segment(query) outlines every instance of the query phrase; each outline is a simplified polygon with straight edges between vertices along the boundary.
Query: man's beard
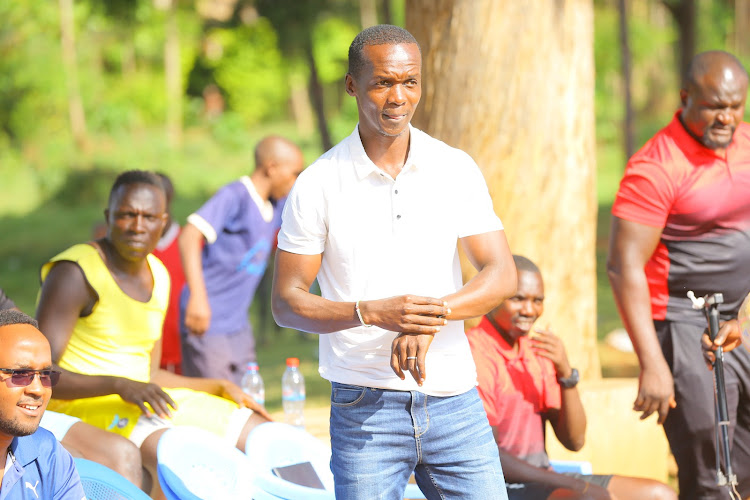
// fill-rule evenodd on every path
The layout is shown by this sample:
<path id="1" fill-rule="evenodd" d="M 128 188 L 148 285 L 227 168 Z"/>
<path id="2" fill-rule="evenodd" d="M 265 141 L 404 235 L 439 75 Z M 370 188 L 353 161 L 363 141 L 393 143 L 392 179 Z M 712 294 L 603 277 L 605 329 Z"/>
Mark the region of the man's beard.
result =
<path id="1" fill-rule="evenodd" d="M 0 432 L 8 435 L 20 437 L 21 436 L 27 436 L 33 434 L 37 429 L 39 425 L 39 421 L 32 423 L 22 424 L 17 419 L 5 420 L 0 418 Z"/>
<path id="2" fill-rule="evenodd" d="M 721 142 L 715 141 L 709 138 L 710 126 L 704 133 L 699 142 L 701 142 L 705 147 L 713 150 L 718 149 L 723 149 L 728 147 L 732 143 L 735 130 L 735 127 L 731 128 L 732 132 L 730 137 L 728 141 L 724 142 L 724 141 Z"/>

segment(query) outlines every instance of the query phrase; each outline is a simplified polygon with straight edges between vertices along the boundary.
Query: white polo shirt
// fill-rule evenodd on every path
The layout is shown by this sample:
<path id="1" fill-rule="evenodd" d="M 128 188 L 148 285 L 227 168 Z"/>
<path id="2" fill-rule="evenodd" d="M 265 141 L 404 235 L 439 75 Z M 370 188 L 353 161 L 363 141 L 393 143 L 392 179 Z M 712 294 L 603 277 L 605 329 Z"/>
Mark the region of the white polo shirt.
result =
<path id="1" fill-rule="evenodd" d="M 447 145 L 410 126 L 410 153 L 396 180 L 376 166 L 366 154 L 356 126 L 354 132 L 302 172 L 291 191 L 283 212 L 278 248 L 295 254 L 322 255 L 321 267 L 317 277 L 323 297 L 335 301 L 372 300 L 407 294 L 439 298 L 455 292 L 463 286 L 457 246 L 459 238 L 503 229 L 502 223 L 495 214 L 486 184 L 478 167 L 468 154 Z M 421 389 L 407 372 L 404 382 L 390 368 L 391 345 L 396 333 L 376 327 L 357 327 L 320 336 L 320 375 L 334 382 L 398 390 L 418 390 L 429 395 L 444 396 L 460 394 L 476 386 L 476 371 L 462 321 L 449 321 L 434 338 L 426 358 L 426 379 Z"/>

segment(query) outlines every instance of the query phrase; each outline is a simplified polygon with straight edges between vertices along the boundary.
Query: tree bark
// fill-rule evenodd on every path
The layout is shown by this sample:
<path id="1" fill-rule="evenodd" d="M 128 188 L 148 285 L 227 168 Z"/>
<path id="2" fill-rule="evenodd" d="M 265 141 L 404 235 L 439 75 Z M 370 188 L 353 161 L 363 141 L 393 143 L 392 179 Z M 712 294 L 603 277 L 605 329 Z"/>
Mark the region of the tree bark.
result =
<path id="1" fill-rule="evenodd" d="M 166 117 L 166 131 L 168 143 L 172 147 L 180 146 L 182 139 L 183 111 L 182 107 L 183 93 L 182 75 L 180 64 L 180 50 L 179 31 L 177 19 L 177 0 L 171 0 L 166 11 L 166 24 L 165 29 L 166 33 L 164 51 L 167 112 Z"/>
<path id="2" fill-rule="evenodd" d="M 679 34 L 678 51 L 678 55 L 680 67 L 680 77 L 686 74 L 689 65 L 696 52 L 696 29 L 697 7 L 695 0 L 663 0 L 663 2 L 671 13 L 677 25 Z"/>
<path id="3" fill-rule="evenodd" d="M 377 0 L 359 0 L 360 16 L 360 20 L 362 28 L 363 29 L 373 26 L 378 24 L 377 15 L 377 7 L 375 1 Z"/>
<path id="4" fill-rule="evenodd" d="M 61 42 L 62 56 L 66 77 L 68 100 L 68 109 L 72 135 L 78 149 L 83 151 L 87 149 L 88 142 L 86 120 L 80 90 L 77 68 L 77 52 L 75 44 L 75 29 L 73 0 L 59 0 L 61 32 Z"/>
<path id="5" fill-rule="evenodd" d="M 305 48 L 305 56 L 310 70 L 309 83 L 312 104 L 314 108 L 320 135 L 321 145 L 324 151 L 328 151 L 333 146 L 328 126 L 325 110 L 323 92 L 323 88 L 320 82 L 312 47 L 312 37 Z"/>
<path id="6" fill-rule="evenodd" d="M 750 56 L 750 42 L 747 35 L 750 28 L 750 1 L 746 0 L 735 0 L 735 23 L 733 37 L 735 55 L 742 59 L 744 59 Z"/>
<path id="7" fill-rule="evenodd" d="M 631 55 L 628 30 L 628 17 L 627 4 L 626 0 L 618 0 L 618 11 L 619 15 L 621 67 L 624 95 L 624 112 L 623 145 L 626 158 L 630 158 L 634 153 L 634 116 L 632 100 L 631 77 Z"/>
<path id="8" fill-rule="evenodd" d="M 485 175 L 496 211 L 503 221 L 512 251 L 530 257 L 542 270 L 546 287 L 545 314 L 539 326 L 549 325 L 564 340 L 571 363 L 589 380 L 601 377 L 596 344 L 596 284 L 595 233 L 597 213 L 595 175 L 593 31 L 593 0 L 412 0 L 406 4 L 406 27 L 421 44 L 423 59 L 423 95 L 413 124 L 431 135 L 466 151 L 476 160 Z"/>

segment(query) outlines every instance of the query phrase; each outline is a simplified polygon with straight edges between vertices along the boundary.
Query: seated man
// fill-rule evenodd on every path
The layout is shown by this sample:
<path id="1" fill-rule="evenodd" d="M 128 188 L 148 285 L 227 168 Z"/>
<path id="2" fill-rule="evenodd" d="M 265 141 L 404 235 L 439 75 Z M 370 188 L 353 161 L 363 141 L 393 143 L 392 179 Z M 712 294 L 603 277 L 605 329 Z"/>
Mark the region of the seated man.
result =
<path id="1" fill-rule="evenodd" d="M 39 427 L 39 423 L 51 396 L 53 386 L 60 376 L 59 372 L 52 371 L 50 347 L 46 339 L 37 328 L 36 321 L 17 310 L 0 310 L 0 405 L 0 449 L 5 450 L 6 458 L 4 468 L 0 468 L 0 499 L 85 500 L 85 494 L 72 457 L 57 441 L 49 431 Z"/>
<path id="2" fill-rule="evenodd" d="M 68 452 L 74 456 L 88 459 L 100 463 L 121 474 L 138 487 L 142 487 L 142 473 L 140 451 L 133 443 L 122 437 L 97 428 L 83 422 L 77 418 L 51 411 L 46 411 L 43 416 L 40 425 L 52 433 Z M 14 302 L 0 288 L 0 310 L 12 310 L 19 311 Z"/>
<path id="3" fill-rule="evenodd" d="M 616 498 L 620 500 L 663 499 L 677 499 L 676 494 L 666 485 L 652 480 L 619 476 L 558 474 L 552 471 L 544 445 L 546 420 L 550 421 L 557 437 L 566 448 L 576 451 L 584 445 L 586 418 L 577 389 L 578 372 L 570 367 L 562 341 L 547 329 L 536 329 L 530 337 L 534 323 L 543 312 L 544 288 L 540 270 L 527 258 L 514 256 L 518 277 L 517 293 L 485 316 L 477 327 L 467 332 L 478 373 L 478 389 L 499 448 L 510 499 L 531 499 L 550 498 L 562 488 L 574 495 L 564 498 Z"/>
<path id="4" fill-rule="evenodd" d="M 108 207 L 104 212 L 108 230 L 105 238 L 72 247 L 51 259 L 41 270 L 42 285 L 37 312 L 40 328 L 51 342 L 53 362 L 65 373 L 49 408 L 77 417 L 95 426 L 124 435 L 140 447 L 144 465 L 155 478 L 156 448 L 160 437 L 170 425 L 194 425 L 216 433 L 229 443 L 243 450 L 248 432 L 257 425 L 269 419 L 265 410 L 233 383 L 225 380 L 182 377 L 158 368 L 161 357 L 161 332 L 169 297 L 169 276 L 163 264 L 151 254 L 159 239 L 166 221 L 166 197 L 161 179 L 150 171 L 128 171 L 118 176 L 110 193 Z"/>

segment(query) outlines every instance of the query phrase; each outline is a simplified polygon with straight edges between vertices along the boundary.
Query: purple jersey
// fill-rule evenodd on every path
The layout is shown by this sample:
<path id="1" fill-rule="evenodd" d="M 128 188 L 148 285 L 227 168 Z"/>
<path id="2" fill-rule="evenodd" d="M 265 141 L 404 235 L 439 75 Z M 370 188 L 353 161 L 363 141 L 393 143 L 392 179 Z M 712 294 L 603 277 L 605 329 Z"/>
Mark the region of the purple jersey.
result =
<path id="1" fill-rule="evenodd" d="M 207 242 L 202 251 L 202 267 L 207 294 L 212 313 L 207 335 L 226 334 L 233 333 L 248 327 L 248 310 L 258 285 L 263 275 L 281 223 L 281 212 L 284 200 L 274 203 L 270 222 L 264 219 L 258 205 L 253 199 L 249 190 L 255 190 L 247 176 L 223 187 L 194 214 L 188 219 L 206 236 Z M 189 289 L 186 285 L 183 290 L 180 303 L 180 316 L 181 328 L 184 332 L 184 314 L 189 296 Z"/>

